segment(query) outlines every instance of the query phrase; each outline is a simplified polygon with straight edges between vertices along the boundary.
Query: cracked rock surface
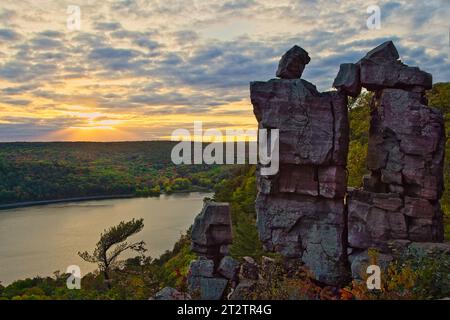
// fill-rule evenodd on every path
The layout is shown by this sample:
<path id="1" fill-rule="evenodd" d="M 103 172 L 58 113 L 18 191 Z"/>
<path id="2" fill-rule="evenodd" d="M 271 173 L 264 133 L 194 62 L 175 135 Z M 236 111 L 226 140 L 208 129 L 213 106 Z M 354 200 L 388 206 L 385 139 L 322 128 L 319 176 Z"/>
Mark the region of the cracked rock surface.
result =
<path id="1" fill-rule="evenodd" d="M 338 285 L 344 282 L 349 272 L 346 262 L 345 234 L 346 230 L 344 199 L 346 191 L 346 177 L 345 168 L 347 159 L 349 135 L 347 108 L 347 96 L 340 92 L 319 92 L 313 84 L 300 78 L 301 73 L 294 78 L 252 82 L 250 86 L 251 100 L 260 128 L 279 130 L 280 169 L 276 175 L 265 176 L 257 169 L 257 186 L 259 192 L 256 203 L 257 221 L 260 238 L 267 250 L 279 252 L 289 258 L 300 259 L 312 272 L 317 280 L 327 284 Z M 291 54 L 287 52 L 281 61 Z"/>
<path id="2" fill-rule="evenodd" d="M 257 221 L 260 238 L 267 250 L 279 252 L 286 257 L 301 260 L 311 271 L 317 280 L 336 286 L 344 281 L 351 268 L 354 275 L 368 248 L 376 248 L 386 255 L 385 260 L 389 262 L 389 242 L 440 242 L 443 238 L 442 212 L 438 203 L 443 191 L 443 161 L 445 142 L 444 120 L 441 112 L 428 106 L 424 91 L 432 87 L 432 75 L 415 67 L 407 66 L 399 60 L 400 56 L 392 41 L 388 41 L 369 51 L 359 62 L 342 64 L 333 85 L 338 91 L 319 92 L 315 86 L 301 77 L 302 72 L 280 79 L 251 82 L 250 89 L 253 108 L 260 129 L 279 129 L 280 166 L 277 174 L 264 177 L 258 167 L 257 174 L 258 195 L 256 203 Z M 347 190 L 346 163 L 348 153 L 349 133 L 347 97 L 357 97 L 363 88 L 375 92 L 372 100 L 367 164 L 370 174 L 364 177 L 362 190 Z M 287 51 L 280 62 L 280 66 L 293 61 L 298 64 L 301 59 L 294 60 L 292 52 Z"/>

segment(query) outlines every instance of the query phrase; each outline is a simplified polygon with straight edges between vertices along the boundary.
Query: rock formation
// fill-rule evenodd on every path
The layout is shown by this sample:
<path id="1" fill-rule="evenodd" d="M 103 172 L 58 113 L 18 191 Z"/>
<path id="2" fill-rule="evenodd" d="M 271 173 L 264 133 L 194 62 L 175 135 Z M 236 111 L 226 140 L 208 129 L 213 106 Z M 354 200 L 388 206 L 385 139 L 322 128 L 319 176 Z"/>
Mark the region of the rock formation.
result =
<path id="1" fill-rule="evenodd" d="M 204 206 L 202 211 L 196 218 L 192 230 L 192 250 L 200 255 L 207 257 L 209 259 L 213 259 L 217 264 L 220 260 L 220 259 L 228 253 L 228 248 L 232 241 L 232 235 L 230 209 L 228 203 L 223 203 L 207 202 Z"/>
<path id="2" fill-rule="evenodd" d="M 372 50 L 358 62 L 342 64 L 333 85 L 338 91 L 319 92 L 314 85 L 300 78 L 305 66 L 310 60 L 308 53 L 296 45 L 282 57 L 276 74 L 280 79 L 273 79 L 266 82 L 257 81 L 250 84 L 251 100 L 260 129 L 279 129 L 280 166 L 277 174 L 265 177 L 257 167 L 257 183 L 258 193 L 256 203 L 257 221 L 259 236 L 266 250 L 281 253 L 297 270 L 299 261 L 324 285 L 340 286 L 346 283 L 350 275 L 356 279 L 361 278 L 370 262 L 369 248 L 378 250 L 377 264 L 385 270 L 398 253 L 410 251 L 432 257 L 436 254 L 450 255 L 450 244 L 443 244 L 443 223 L 439 200 L 443 192 L 443 164 L 445 136 L 443 114 L 436 109 L 428 107 L 425 92 L 432 84 L 432 75 L 401 63 L 397 49 L 389 40 Z M 188 275 L 188 295 L 183 295 L 173 288 L 163 288 L 154 299 L 177 299 L 188 298 L 237 300 L 247 298 L 275 263 L 271 258 L 263 257 L 260 265 L 250 257 L 244 257 L 240 263 L 227 255 L 232 241 L 231 218 L 229 204 L 208 202 L 195 220 L 192 230 L 192 249 L 200 258 L 191 262 Z M 371 175 L 366 176 L 360 189 L 347 188 L 346 168 L 349 139 L 349 127 L 347 111 L 347 96 L 357 97 L 363 87 L 375 93 L 372 102 L 367 165 Z"/>
<path id="3" fill-rule="evenodd" d="M 279 63 L 278 69 L 276 73 L 276 76 L 283 79 L 295 79 L 300 78 L 303 72 L 306 65 L 310 62 L 310 58 L 307 52 L 303 49 L 297 46 L 295 46 L 285 53 Z"/>
<path id="4" fill-rule="evenodd" d="M 192 242 L 191 249 L 200 256 L 198 259 L 191 262 L 188 274 L 188 291 L 191 296 L 204 300 L 218 300 L 224 298 L 224 294 L 230 280 L 233 280 L 238 266 L 237 262 L 232 258 L 228 256 L 228 250 L 229 246 L 232 242 L 232 230 L 230 210 L 229 204 L 224 203 L 206 202 L 202 211 L 196 218 L 192 229 L 191 238 Z"/>
<path id="5" fill-rule="evenodd" d="M 347 111 L 347 96 L 339 92 L 319 92 L 313 84 L 299 78 L 301 73 L 295 74 L 298 78 L 286 77 L 265 82 L 254 82 L 250 83 L 251 99 L 260 128 L 279 130 L 280 171 L 274 176 L 263 176 L 258 169 L 257 177 L 258 195 L 256 203 L 259 234 L 266 250 L 277 251 L 290 258 L 299 258 L 309 267 L 319 281 L 329 284 L 337 285 L 346 280 L 346 223 L 344 201 L 346 190 L 346 178 L 345 169 L 347 158 L 349 135 Z M 284 55 L 279 64 L 286 70 L 297 69 L 298 61 L 290 58 L 292 51 L 301 52 L 309 58 L 308 53 L 296 45 Z"/>
<path id="6" fill-rule="evenodd" d="M 439 203 L 443 190 L 443 164 L 445 137 L 443 114 L 438 110 L 427 106 L 425 91 L 432 87 L 432 76 L 416 67 L 409 67 L 400 62 L 398 53 L 393 43 L 388 41 L 369 52 L 364 58 L 359 61 L 361 85 L 369 91 L 374 91 L 374 96 L 371 102 L 371 116 L 367 165 L 371 175 L 365 177 L 362 190 L 349 190 L 348 203 L 348 234 L 349 246 L 353 249 L 350 260 L 355 256 L 365 255 L 368 248 L 376 248 L 386 254 L 391 253 L 391 242 L 395 240 L 405 240 L 405 246 L 409 241 L 426 242 L 443 242 L 443 229 L 442 214 Z"/>
<path id="7" fill-rule="evenodd" d="M 273 79 L 266 82 L 251 82 L 250 87 L 252 104 L 260 128 L 280 130 L 280 170 L 275 176 L 264 176 L 257 171 L 258 195 L 256 205 L 259 233 L 266 249 L 279 252 L 289 258 L 300 258 L 317 279 L 327 284 L 337 285 L 345 281 L 350 261 L 353 275 L 358 263 L 366 259 L 369 247 L 379 249 L 385 262 L 392 260 L 390 245 L 394 241 L 406 245 L 412 241 L 427 242 L 438 242 L 443 240 L 442 214 L 439 204 L 443 189 L 444 123 L 442 113 L 428 106 L 424 91 L 432 87 L 432 78 L 430 74 L 402 63 L 393 42 L 387 41 L 369 52 L 359 62 L 342 64 L 333 85 L 338 91 L 319 93 L 314 85 L 300 78 L 309 56 L 304 50 L 297 46 L 288 51 L 281 59 L 277 73 L 282 79 Z M 375 92 L 371 105 L 371 123 L 367 164 L 371 174 L 364 178 L 363 189 L 346 189 L 346 165 L 349 137 L 347 113 L 347 96 L 357 97 L 363 88 Z M 279 70 L 296 70 L 301 72 L 284 73 Z"/>

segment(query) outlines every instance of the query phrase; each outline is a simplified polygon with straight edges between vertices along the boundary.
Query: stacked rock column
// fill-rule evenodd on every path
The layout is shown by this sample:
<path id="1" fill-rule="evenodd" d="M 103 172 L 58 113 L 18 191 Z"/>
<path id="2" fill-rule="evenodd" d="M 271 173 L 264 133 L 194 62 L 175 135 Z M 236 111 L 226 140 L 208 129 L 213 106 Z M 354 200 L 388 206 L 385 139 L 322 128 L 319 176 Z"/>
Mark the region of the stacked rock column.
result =
<path id="1" fill-rule="evenodd" d="M 239 263 L 229 256 L 228 257 L 229 248 L 232 242 L 232 228 L 230 208 L 229 203 L 205 202 L 202 212 L 195 218 L 191 234 L 191 249 L 200 257 L 190 263 L 187 282 L 189 294 L 194 298 L 205 300 L 216 300 L 223 299 L 227 288 L 234 279 L 236 275 Z"/>
<path id="2" fill-rule="evenodd" d="M 349 71 L 348 64 L 342 66 L 334 85 L 341 92 L 351 95 L 351 88 L 361 86 L 375 93 L 371 102 L 371 116 L 367 165 L 371 175 L 364 177 L 363 188 L 349 191 L 348 206 L 348 233 L 349 245 L 352 249 L 350 257 L 353 274 L 357 278 L 359 271 L 357 265 L 366 258 L 368 248 L 376 248 L 389 260 L 393 242 L 406 246 L 410 241 L 423 242 L 439 242 L 443 240 L 443 229 L 442 214 L 439 203 L 443 190 L 443 164 L 445 135 L 443 114 L 438 110 L 427 106 L 425 90 L 432 88 L 432 76 L 415 67 L 409 67 L 400 62 L 398 53 L 393 43 L 389 41 L 372 50 L 353 67 L 357 75 Z"/>
<path id="3" fill-rule="evenodd" d="M 257 220 L 260 238 L 266 250 L 278 252 L 286 257 L 301 259 L 317 280 L 330 285 L 340 285 L 347 279 L 346 220 L 344 201 L 346 190 L 346 164 L 348 148 L 348 136 L 347 95 L 339 92 L 319 92 L 314 85 L 300 78 L 303 70 L 310 60 L 307 52 L 298 46 L 294 46 L 280 60 L 277 76 L 282 79 L 273 79 L 266 82 L 252 82 L 250 86 L 251 100 L 260 129 L 279 129 L 279 157 L 280 167 L 277 174 L 270 176 L 261 175 L 261 167 L 257 171 L 257 180 L 258 194 L 256 204 Z"/>

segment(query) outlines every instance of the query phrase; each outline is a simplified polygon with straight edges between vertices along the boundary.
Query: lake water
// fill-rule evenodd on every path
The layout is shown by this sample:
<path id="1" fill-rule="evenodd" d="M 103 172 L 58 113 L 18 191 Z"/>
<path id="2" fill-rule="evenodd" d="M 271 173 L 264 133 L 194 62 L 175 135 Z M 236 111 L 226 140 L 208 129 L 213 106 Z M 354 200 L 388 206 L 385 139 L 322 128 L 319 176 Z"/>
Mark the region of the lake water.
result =
<path id="1" fill-rule="evenodd" d="M 127 221 L 133 218 L 144 218 L 144 230 L 129 239 L 137 241 L 143 240 L 147 243 L 148 255 L 158 257 L 167 250 L 172 248 L 174 244 L 193 222 L 196 215 L 200 212 L 203 205 L 203 198 L 212 195 L 205 193 L 190 193 L 186 194 L 164 195 L 158 198 L 139 198 L 90 201 L 49 205 L 7 210 L 0 211 L 0 280 L 4 286 L 15 280 L 38 275 L 43 276 L 51 276 L 55 270 L 65 271 L 69 265 L 79 265 L 83 275 L 96 269 L 96 265 L 85 262 L 77 255 L 78 251 L 92 251 L 99 239 L 100 232 L 122 221 Z"/>

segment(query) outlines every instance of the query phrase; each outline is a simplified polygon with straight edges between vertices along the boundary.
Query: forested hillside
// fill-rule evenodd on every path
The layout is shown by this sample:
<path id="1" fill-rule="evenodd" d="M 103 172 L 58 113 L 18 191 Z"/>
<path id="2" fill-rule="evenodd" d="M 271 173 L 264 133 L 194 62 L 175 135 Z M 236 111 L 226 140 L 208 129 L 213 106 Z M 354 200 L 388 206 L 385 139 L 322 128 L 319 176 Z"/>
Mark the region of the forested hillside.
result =
<path id="1" fill-rule="evenodd" d="M 185 165 L 175 166 L 170 159 L 171 151 L 176 142 L 155 141 L 151 142 L 129 142 L 107 143 L 76 142 L 34 143 L 0 143 L 0 204 L 30 201 L 50 200 L 89 196 L 124 195 L 147 196 L 158 195 L 163 192 L 167 193 L 185 191 L 210 190 L 215 183 L 221 179 L 222 171 L 218 165 Z"/>

